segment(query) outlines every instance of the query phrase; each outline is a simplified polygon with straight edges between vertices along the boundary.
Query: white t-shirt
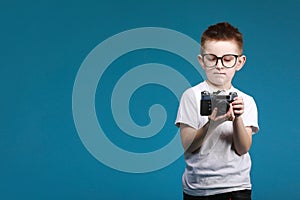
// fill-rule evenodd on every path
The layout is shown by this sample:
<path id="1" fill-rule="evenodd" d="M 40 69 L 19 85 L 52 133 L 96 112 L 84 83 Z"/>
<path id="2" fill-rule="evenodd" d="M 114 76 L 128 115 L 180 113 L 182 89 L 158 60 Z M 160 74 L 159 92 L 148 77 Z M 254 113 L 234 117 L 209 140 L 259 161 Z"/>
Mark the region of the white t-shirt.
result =
<path id="1" fill-rule="evenodd" d="M 198 153 L 185 153 L 184 155 L 186 166 L 182 179 L 183 191 L 187 194 L 195 196 L 204 196 L 227 192 L 247 189 L 251 189 L 250 173 L 251 165 L 251 161 L 249 153 L 240 156 L 233 150 L 232 135 L 233 133 L 232 122 L 226 121 L 221 124 L 210 134 L 208 133 L 203 144 Z M 197 85 L 186 90 L 182 95 L 175 124 L 178 126 L 183 123 L 198 130 L 207 123 L 209 117 L 200 115 L 200 108 L 201 92 L 205 90 L 211 93 L 214 92 L 205 81 Z M 244 103 L 244 112 L 241 116 L 245 126 L 252 127 L 254 134 L 259 130 L 257 108 L 254 99 L 250 96 L 233 87 L 225 93 L 236 92 L 238 96 L 242 96 Z"/>

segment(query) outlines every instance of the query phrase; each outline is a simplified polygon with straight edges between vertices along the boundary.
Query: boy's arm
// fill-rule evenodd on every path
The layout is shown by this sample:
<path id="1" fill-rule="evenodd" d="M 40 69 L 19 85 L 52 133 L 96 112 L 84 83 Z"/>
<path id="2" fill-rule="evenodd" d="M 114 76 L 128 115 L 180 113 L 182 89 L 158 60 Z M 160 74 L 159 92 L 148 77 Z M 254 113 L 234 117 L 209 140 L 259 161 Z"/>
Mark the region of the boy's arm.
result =
<path id="1" fill-rule="evenodd" d="M 231 108 L 229 109 L 233 110 L 233 116 L 234 114 L 233 121 L 233 143 L 237 154 L 242 155 L 248 152 L 250 149 L 252 142 L 252 127 L 245 127 L 243 120 L 241 116 L 244 112 L 244 103 L 243 98 L 239 97 L 236 97 L 232 103 Z"/>
<path id="2" fill-rule="evenodd" d="M 181 141 L 185 152 L 190 153 L 192 153 L 200 149 L 201 146 L 207 133 L 209 126 L 209 120 L 203 127 L 197 130 L 185 124 L 181 123 L 180 125 L 180 129 Z"/>
<path id="3" fill-rule="evenodd" d="M 240 117 L 235 117 L 233 121 L 233 143 L 236 151 L 238 155 L 242 155 L 247 153 L 250 149 L 252 142 L 252 128 L 250 127 L 245 127 L 243 121 L 243 119 L 239 116 Z"/>
<path id="4" fill-rule="evenodd" d="M 225 117 L 227 119 L 225 115 L 222 117 L 217 117 L 217 112 L 219 111 L 215 107 L 210 116 L 208 116 L 208 122 L 198 130 L 190 126 L 183 123 L 180 124 L 180 131 L 181 139 L 184 150 L 188 153 L 192 153 L 200 149 L 208 133 L 208 132 L 213 133 L 213 130 L 220 124 L 225 121 Z"/>

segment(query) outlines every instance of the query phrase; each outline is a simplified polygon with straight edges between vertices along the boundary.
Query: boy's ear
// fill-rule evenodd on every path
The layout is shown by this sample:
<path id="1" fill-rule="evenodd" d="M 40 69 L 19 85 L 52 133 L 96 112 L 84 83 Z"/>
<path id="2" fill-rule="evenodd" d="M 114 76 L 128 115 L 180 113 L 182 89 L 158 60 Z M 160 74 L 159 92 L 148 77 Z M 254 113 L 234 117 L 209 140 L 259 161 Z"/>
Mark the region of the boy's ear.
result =
<path id="1" fill-rule="evenodd" d="M 237 71 L 241 70 L 244 65 L 246 61 L 246 57 L 247 56 L 243 55 L 239 57 L 238 58 L 236 67 L 236 71 Z"/>
<path id="2" fill-rule="evenodd" d="M 203 69 L 204 71 L 205 69 L 203 61 L 202 56 L 199 54 L 197 58 L 198 58 L 198 61 Z"/>

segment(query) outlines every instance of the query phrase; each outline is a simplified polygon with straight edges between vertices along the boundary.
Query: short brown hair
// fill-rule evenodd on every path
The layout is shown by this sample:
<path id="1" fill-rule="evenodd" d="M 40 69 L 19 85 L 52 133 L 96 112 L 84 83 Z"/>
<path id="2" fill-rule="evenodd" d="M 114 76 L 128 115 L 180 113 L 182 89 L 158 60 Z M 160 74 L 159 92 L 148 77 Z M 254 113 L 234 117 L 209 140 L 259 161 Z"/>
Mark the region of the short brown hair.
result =
<path id="1" fill-rule="evenodd" d="M 215 40 L 219 41 L 226 40 L 233 40 L 236 42 L 237 42 L 239 48 L 243 51 L 243 36 L 241 32 L 238 29 L 227 22 L 221 22 L 214 25 L 209 26 L 203 33 L 201 39 L 201 47 L 204 47 L 205 42 L 209 40 Z"/>

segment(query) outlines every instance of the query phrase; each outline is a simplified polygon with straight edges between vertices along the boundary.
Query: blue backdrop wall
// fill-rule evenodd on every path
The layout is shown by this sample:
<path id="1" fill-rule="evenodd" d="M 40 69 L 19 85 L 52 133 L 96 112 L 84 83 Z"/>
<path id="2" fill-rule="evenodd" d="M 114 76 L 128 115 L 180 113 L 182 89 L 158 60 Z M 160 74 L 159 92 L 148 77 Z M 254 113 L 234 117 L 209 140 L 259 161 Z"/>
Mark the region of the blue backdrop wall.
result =
<path id="1" fill-rule="evenodd" d="M 300 164 L 299 148 L 300 140 L 299 128 L 295 125 L 299 124 L 299 86 L 300 76 L 299 59 L 300 5 L 298 1 L 202 1 L 198 0 L 128 1 L 21 1 L 14 0 L 0 2 L 1 85 L 0 146 L 1 163 L 0 168 L 0 199 L 7 199 L 122 199 L 182 199 L 181 181 L 184 165 L 183 156 L 170 155 L 170 159 L 159 154 L 156 161 L 153 157 L 148 161 L 137 158 L 120 157 L 113 149 L 101 147 L 89 147 L 81 134 L 76 122 L 74 111 L 78 105 L 74 103 L 74 87 L 76 78 L 84 61 L 93 49 L 115 35 L 128 30 L 136 30 L 143 27 L 153 27 L 164 28 L 181 33 L 199 43 L 200 34 L 209 25 L 222 21 L 228 21 L 239 28 L 244 34 L 247 63 L 234 79 L 235 86 L 254 96 L 259 110 L 260 132 L 254 136 L 251 152 L 253 164 L 252 173 L 253 199 L 296 199 L 300 194 L 299 172 Z M 151 137 L 137 137 L 127 134 L 115 123 L 111 108 L 111 100 L 114 86 L 121 77 L 136 66 L 148 63 L 159 63 L 169 66 L 185 77 L 192 86 L 202 80 L 198 70 L 181 57 L 160 48 L 146 48 L 130 51 L 114 60 L 97 81 L 94 106 L 98 121 L 109 140 L 116 146 L 135 155 L 141 155 L 161 149 L 174 139 L 178 129 L 173 124 L 179 99 L 168 87 L 149 81 L 134 92 L 127 103 L 133 121 L 141 126 L 149 125 L 148 109 L 155 104 L 161 104 L 165 109 L 162 115 L 165 123 L 160 131 Z M 111 43 L 106 48 L 110 56 L 119 51 Z M 135 44 L 135 40 L 123 37 L 124 47 Z M 170 43 L 176 47 L 180 42 L 171 38 Z M 101 54 L 97 63 L 101 66 L 101 59 L 107 59 Z M 171 76 L 166 75 L 166 80 L 174 81 Z M 85 122 L 77 122 L 89 124 L 89 116 Z M 87 109 L 82 104 L 81 111 Z M 173 150 L 178 151 L 179 146 Z M 100 157 L 95 156 L 98 152 Z"/>

